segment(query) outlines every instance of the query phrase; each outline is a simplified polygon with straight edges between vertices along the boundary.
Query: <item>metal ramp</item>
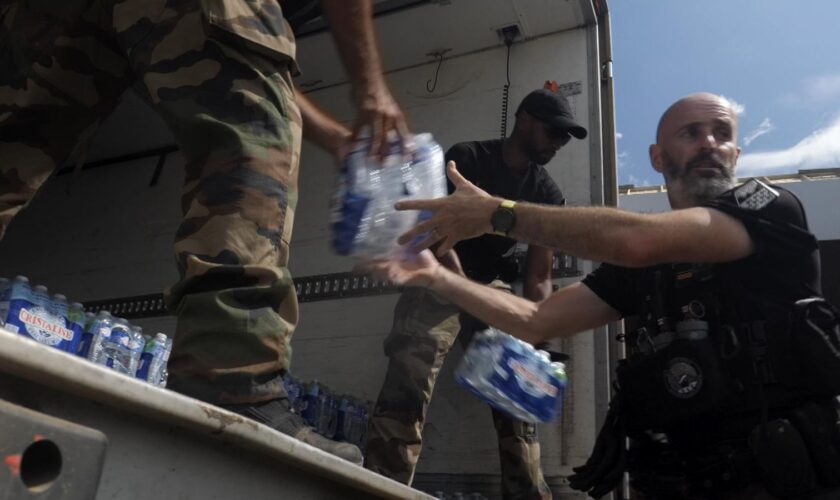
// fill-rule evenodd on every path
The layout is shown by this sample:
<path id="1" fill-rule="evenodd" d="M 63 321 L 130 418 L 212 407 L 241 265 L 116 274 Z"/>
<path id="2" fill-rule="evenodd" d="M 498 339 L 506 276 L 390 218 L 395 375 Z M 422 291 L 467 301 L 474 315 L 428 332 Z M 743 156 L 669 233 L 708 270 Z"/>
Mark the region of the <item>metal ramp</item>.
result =
<path id="1" fill-rule="evenodd" d="M 20 336 L 0 329 L 0 460 L 0 500 L 24 498 L 90 498 L 93 491 L 97 499 L 333 499 L 376 498 L 429 499 L 433 497 L 342 460 L 239 415 L 167 390 L 157 388 Z M 97 465 L 97 453 L 103 457 Z"/>

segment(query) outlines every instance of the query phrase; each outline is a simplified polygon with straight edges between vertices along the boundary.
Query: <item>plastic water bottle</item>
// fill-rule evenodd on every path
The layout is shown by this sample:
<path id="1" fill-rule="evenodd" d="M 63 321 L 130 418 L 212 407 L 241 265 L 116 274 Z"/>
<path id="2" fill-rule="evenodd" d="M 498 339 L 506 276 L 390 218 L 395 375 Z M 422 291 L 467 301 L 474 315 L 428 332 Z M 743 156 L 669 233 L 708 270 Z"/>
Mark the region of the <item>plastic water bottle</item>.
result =
<path id="1" fill-rule="evenodd" d="M 115 318 L 111 327 L 110 336 L 102 342 L 102 348 L 97 358 L 92 361 L 101 364 L 121 373 L 128 374 L 131 361 L 131 354 L 129 346 L 131 339 L 131 333 L 127 321 L 122 318 Z"/>
<path id="2" fill-rule="evenodd" d="M 552 363 L 547 353 L 535 349 L 530 345 L 495 329 L 490 329 L 476 333 L 455 374 L 457 382 L 494 407 L 524 421 L 533 422 L 546 422 L 556 419 L 560 412 L 567 379 L 564 365 L 559 362 Z"/>
<path id="3" fill-rule="evenodd" d="M 284 375 L 284 387 L 289 401 L 290 407 L 293 413 L 300 414 L 302 407 L 301 387 L 300 382 L 296 378 L 289 374 Z"/>
<path id="4" fill-rule="evenodd" d="M 144 337 L 144 344 L 136 372 L 135 373 L 135 377 L 148 382 L 150 378 L 150 373 L 152 373 L 151 379 L 154 380 L 154 372 L 152 369 L 152 361 L 156 356 L 159 358 L 166 341 L 160 343 L 157 335 L 154 337 Z"/>
<path id="5" fill-rule="evenodd" d="M 357 429 L 358 425 L 356 421 L 357 419 L 356 411 L 357 401 L 355 397 L 349 396 L 347 398 L 347 404 L 344 416 L 344 440 L 355 444 L 357 441 Z"/>
<path id="6" fill-rule="evenodd" d="M 348 396 L 345 395 L 340 397 L 336 414 L 336 419 L 335 432 L 331 438 L 337 441 L 342 441 L 347 440 L 350 433 L 349 425 L 351 421 L 350 411 L 352 407 Z"/>
<path id="7" fill-rule="evenodd" d="M 20 332 L 23 325 L 20 319 L 20 313 L 22 309 L 28 308 L 32 308 L 33 302 L 32 291 L 27 277 L 23 276 L 17 276 L 12 282 L 9 291 L 9 306 L 3 319 L 7 330 L 17 333 Z"/>
<path id="8" fill-rule="evenodd" d="M 66 297 L 62 294 L 55 294 L 52 298 L 50 305 L 50 312 L 59 319 L 66 321 L 69 310 L 69 305 Z"/>
<path id="9" fill-rule="evenodd" d="M 332 415 L 331 414 L 331 402 L 332 398 L 331 391 L 325 386 L 321 386 L 317 401 L 318 407 L 318 414 L 317 423 L 315 427 L 318 433 L 324 436 L 330 435 L 329 430 L 331 426 Z"/>
<path id="10" fill-rule="evenodd" d="M 167 354 L 167 348 L 169 341 L 168 337 L 162 333 L 157 333 L 145 343 L 140 359 L 139 367 L 136 372 L 136 378 L 144 380 L 154 385 L 159 385 L 163 369 L 165 368 Z"/>
<path id="11" fill-rule="evenodd" d="M 357 440 L 354 444 L 363 449 L 366 442 L 366 438 L 370 414 L 370 409 L 372 406 L 372 402 L 368 401 L 363 401 L 356 407 L 357 421 L 357 433 L 356 438 Z"/>
<path id="12" fill-rule="evenodd" d="M 443 168 L 443 153 L 430 134 L 421 134 L 413 137 L 417 148 L 408 161 L 403 157 L 400 142 L 394 137 L 390 143 L 388 153 L 380 165 L 368 156 L 369 139 L 363 136 L 352 148 L 345 160 L 332 206 L 333 247 L 339 254 L 366 257 L 388 256 L 402 251 L 396 241 L 397 237 L 412 227 L 417 221 L 417 212 L 396 211 L 393 206 L 398 200 L 416 198 L 431 198 L 445 195 L 445 180 Z"/>
<path id="13" fill-rule="evenodd" d="M 172 350 L 173 344 L 173 340 L 170 336 L 167 340 L 163 359 L 161 372 L 162 372 L 161 378 L 159 384 L 160 387 L 165 387 L 168 377 L 168 361 L 170 357 Z"/>
<path id="14" fill-rule="evenodd" d="M 146 342 L 146 337 L 143 335 L 141 326 L 129 325 L 130 337 L 128 348 L 129 354 L 129 362 L 127 374 L 133 377 L 135 377 Z"/>
<path id="15" fill-rule="evenodd" d="M 81 303 L 75 302 L 70 304 L 67 316 L 67 328 L 73 332 L 73 339 L 67 350 L 72 354 L 77 354 L 79 350 L 86 323 L 86 314 L 84 310 L 84 306 Z"/>
<path id="16" fill-rule="evenodd" d="M 446 174 L 444 168 L 444 154 L 440 145 L 436 142 L 431 134 L 425 133 L 414 136 L 416 147 L 411 164 L 412 170 L 417 178 L 423 179 L 418 185 L 417 196 L 423 198 L 435 198 L 447 196 Z"/>
<path id="17" fill-rule="evenodd" d="M 325 430 L 324 436 L 331 437 L 336 434 L 338 422 L 338 414 L 339 398 L 334 394 L 330 392 L 328 400 L 328 414 L 329 416 Z"/>
<path id="18" fill-rule="evenodd" d="M 320 386 L 317 380 L 316 380 L 307 385 L 304 395 L 304 399 L 305 405 L 301 415 L 310 426 L 317 428 L 319 420 L 319 400 Z"/>
<path id="19" fill-rule="evenodd" d="M 88 358 L 90 352 L 93 335 L 93 324 L 97 317 L 91 312 L 87 312 L 85 315 L 85 321 L 83 330 L 81 340 L 78 346 L 77 355 L 81 357 Z"/>
<path id="20" fill-rule="evenodd" d="M 84 357 L 95 363 L 105 365 L 107 362 L 106 356 L 104 352 L 107 342 L 109 342 L 112 331 L 114 320 L 109 311 L 103 310 L 98 313 L 85 334 L 80 351 Z"/>
<path id="21" fill-rule="evenodd" d="M 50 302 L 48 311 L 51 317 L 50 320 L 55 327 L 55 332 L 63 338 L 55 346 L 68 352 L 74 352 L 77 347 L 77 341 L 75 337 L 75 333 L 68 321 L 69 307 L 66 297 L 62 294 L 55 294 L 52 298 Z"/>
<path id="22" fill-rule="evenodd" d="M 33 296 L 33 300 L 34 306 L 42 308 L 46 311 L 50 310 L 52 304 L 48 290 L 48 288 L 44 285 L 38 285 L 32 288 Z"/>

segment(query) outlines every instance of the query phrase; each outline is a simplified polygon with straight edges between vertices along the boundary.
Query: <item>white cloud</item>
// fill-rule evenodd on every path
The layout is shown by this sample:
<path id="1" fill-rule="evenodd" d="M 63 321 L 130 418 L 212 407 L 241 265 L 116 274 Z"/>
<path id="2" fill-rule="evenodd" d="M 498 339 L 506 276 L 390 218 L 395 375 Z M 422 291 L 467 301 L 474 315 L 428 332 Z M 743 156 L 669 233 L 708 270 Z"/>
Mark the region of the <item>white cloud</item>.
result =
<path id="1" fill-rule="evenodd" d="M 616 139 L 618 140 L 623 138 L 623 134 L 620 132 L 616 132 Z"/>
<path id="2" fill-rule="evenodd" d="M 749 146 L 757 138 L 773 130 L 775 127 L 772 123 L 769 118 L 765 118 L 758 127 L 745 136 L 743 140 L 744 146 Z"/>
<path id="3" fill-rule="evenodd" d="M 833 73 L 809 78 L 804 81 L 801 90 L 797 93 L 792 93 L 785 95 L 782 99 L 783 102 L 790 105 L 804 105 L 802 104 L 816 105 L 833 101 L 840 98 L 840 73 Z"/>
<path id="4" fill-rule="evenodd" d="M 745 106 L 739 103 L 733 99 L 722 95 L 720 97 L 729 103 L 730 107 L 734 110 L 737 115 L 743 115 L 745 112 Z"/>
<path id="5" fill-rule="evenodd" d="M 840 73 L 836 74 L 826 75 L 810 79 L 806 82 L 806 90 L 811 100 L 820 101 L 830 100 L 840 96 Z"/>
<path id="6" fill-rule="evenodd" d="M 838 116 L 830 126 L 816 131 L 793 146 L 786 149 L 745 154 L 739 159 L 737 174 L 742 177 L 790 173 L 802 170 L 821 168 L 835 168 L 840 167 L 840 116 Z"/>

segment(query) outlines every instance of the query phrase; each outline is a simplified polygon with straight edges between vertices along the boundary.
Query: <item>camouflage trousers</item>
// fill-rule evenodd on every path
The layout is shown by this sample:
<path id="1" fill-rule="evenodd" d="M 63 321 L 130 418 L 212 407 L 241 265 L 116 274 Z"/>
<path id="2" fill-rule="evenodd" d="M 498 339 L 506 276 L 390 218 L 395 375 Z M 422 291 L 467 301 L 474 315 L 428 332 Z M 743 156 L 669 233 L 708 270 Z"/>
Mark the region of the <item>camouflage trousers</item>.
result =
<path id="1" fill-rule="evenodd" d="M 389 359 L 385 380 L 369 423 L 365 462 L 366 468 L 406 484 L 411 484 L 422 447 L 422 433 L 435 382 L 447 354 L 457 338 L 466 346 L 474 332 L 484 327 L 478 321 L 425 289 L 409 288 L 403 292 L 395 309 L 392 332 L 384 343 L 385 352 Z M 551 493 L 544 480 L 540 465 L 540 447 L 534 424 L 518 421 L 493 409 L 492 414 L 497 434 L 502 478 L 502 494 L 505 499 L 551 499 Z M 500 281 L 493 281 L 490 286 L 511 292 L 509 285 Z"/>
<path id="2" fill-rule="evenodd" d="M 277 3 L 183 0 L 23 0 L 11 3 L 0 0 L 0 232 L 4 231 L 16 213 L 26 205 L 49 175 L 67 160 L 80 138 L 112 111 L 127 88 L 137 91 L 168 124 L 186 161 L 181 203 L 183 217 L 175 237 L 174 252 L 181 279 L 167 291 L 168 302 L 178 318 L 170 367 L 172 388 L 211 402 L 254 402 L 284 395 L 282 376 L 290 361 L 289 341 L 298 318 L 298 305 L 287 264 L 297 190 L 298 167 L 302 126 L 290 74 L 294 69 L 294 41 Z"/>

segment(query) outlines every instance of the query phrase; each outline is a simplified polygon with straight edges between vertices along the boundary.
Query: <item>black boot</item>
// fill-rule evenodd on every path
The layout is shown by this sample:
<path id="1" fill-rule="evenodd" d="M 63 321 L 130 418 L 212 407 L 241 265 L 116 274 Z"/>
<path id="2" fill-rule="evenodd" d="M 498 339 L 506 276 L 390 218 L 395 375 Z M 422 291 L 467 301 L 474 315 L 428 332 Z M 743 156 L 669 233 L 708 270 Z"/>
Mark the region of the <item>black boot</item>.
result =
<path id="1" fill-rule="evenodd" d="M 306 424 L 302 417 L 292 412 L 287 398 L 277 398 L 270 401 L 250 404 L 232 404 L 220 405 L 225 409 L 252 419 L 319 449 L 355 464 L 361 466 L 363 461 L 362 453 L 358 447 L 349 443 L 333 441 L 316 433 L 314 429 Z"/>

